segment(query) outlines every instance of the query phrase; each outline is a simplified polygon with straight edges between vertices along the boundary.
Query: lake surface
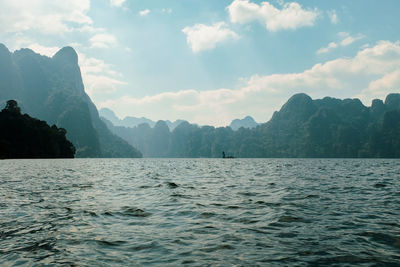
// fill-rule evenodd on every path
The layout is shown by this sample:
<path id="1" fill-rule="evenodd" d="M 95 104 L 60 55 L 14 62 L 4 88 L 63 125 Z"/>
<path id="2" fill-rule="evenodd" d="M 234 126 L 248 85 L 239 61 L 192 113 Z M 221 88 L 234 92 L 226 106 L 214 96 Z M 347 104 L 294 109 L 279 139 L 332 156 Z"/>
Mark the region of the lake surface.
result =
<path id="1" fill-rule="evenodd" d="M 400 266 L 400 160 L 314 159 L 74 159 L 70 160 L 0 160 L 0 266 L 64 265 L 69 266 L 126 266 L 147 265 L 170 266 L 182 265 L 197 266 L 217 265 L 258 266 L 347 266 L 351 265 L 370 266 Z"/>

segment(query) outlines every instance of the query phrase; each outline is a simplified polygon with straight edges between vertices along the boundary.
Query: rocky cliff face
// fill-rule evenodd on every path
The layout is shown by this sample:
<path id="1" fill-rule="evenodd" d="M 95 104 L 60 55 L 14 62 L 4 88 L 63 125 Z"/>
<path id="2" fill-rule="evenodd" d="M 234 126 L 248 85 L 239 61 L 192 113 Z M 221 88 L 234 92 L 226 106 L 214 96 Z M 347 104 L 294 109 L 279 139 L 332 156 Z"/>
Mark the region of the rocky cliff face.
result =
<path id="1" fill-rule="evenodd" d="M 67 130 L 67 138 L 76 146 L 76 157 L 140 157 L 141 153 L 132 147 L 125 141 L 111 133 L 99 116 L 97 109 L 85 91 L 78 62 L 78 55 L 72 47 L 64 47 L 51 58 L 40 55 L 29 49 L 22 49 L 11 53 L 4 45 L 0 45 L 0 104 L 10 99 L 17 100 L 23 111 L 34 117 L 44 120 L 50 124 L 54 124 Z"/>

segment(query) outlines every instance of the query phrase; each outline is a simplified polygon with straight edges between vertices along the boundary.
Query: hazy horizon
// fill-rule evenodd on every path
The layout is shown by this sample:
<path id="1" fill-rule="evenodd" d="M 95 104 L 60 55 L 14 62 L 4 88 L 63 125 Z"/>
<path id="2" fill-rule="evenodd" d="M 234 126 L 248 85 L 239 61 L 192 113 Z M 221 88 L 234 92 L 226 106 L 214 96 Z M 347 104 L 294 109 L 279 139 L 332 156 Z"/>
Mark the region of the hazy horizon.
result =
<path id="1" fill-rule="evenodd" d="M 400 45 L 397 26 L 400 3 L 393 0 L 380 3 L 373 1 L 290 1 L 274 0 L 270 1 L 240 0 L 206 1 L 136 1 L 114 0 L 106 1 L 74 0 L 70 2 L 37 0 L 33 1 L 0 1 L 1 42 L 13 51 L 25 47 L 50 57 L 64 46 L 71 46 L 77 51 L 86 91 L 98 108 L 107 107 L 114 111 L 120 119 L 128 116 L 148 118 L 152 120 L 184 120 L 201 125 L 226 126 L 233 120 L 251 116 L 258 122 L 265 122 L 295 93 L 306 93 L 314 99 L 329 96 L 339 98 L 359 98 L 369 107 L 373 98 L 384 99 L 388 93 L 399 92 L 400 84 Z"/>

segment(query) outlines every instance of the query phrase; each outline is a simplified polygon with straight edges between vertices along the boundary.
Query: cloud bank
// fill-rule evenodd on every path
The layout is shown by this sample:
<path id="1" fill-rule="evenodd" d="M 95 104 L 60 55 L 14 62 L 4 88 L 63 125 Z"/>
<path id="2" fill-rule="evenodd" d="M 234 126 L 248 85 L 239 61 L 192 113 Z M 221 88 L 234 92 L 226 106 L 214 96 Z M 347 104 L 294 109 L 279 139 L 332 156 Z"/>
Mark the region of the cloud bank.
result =
<path id="1" fill-rule="evenodd" d="M 315 98 L 327 96 L 342 97 L 349 95 L 361 98 L 368 106 L 373 98 L 384 98 L 389 92 L 399 92 L 400 86 L 400 42 L 381 41 L 372 47 L 362 49 L 352 58 L 341 58 L 315 65 L 311 68 L 299 73 L 278 74 L 262 76 L 256 75 L 251 77 L 236 89 L 222 89 L 206 91 L 188 90 L 176 92 L 169 92 L 138 98 L 127 96 L 99 103 L 99 107 L 107 107 L 112 109 L 120 116 L 145 116 L 155 120 L 160 119 L 168 119 L 172 120 L 183 118 L 195 123 L 219 126 L 228 125 L 232 119 L 243 117 L 250 114 L 258 121 L 264 122 L 270 119 L 273 111 L 278 110 L 287 99 L 295 93 L 304 92 Z"/>
<path id="2" fill-rule="evenodd" d="M 317 9 L 303 9 L 301 5 L 295 2 L 283 4 L 282 9 L 278 9 L 268 2 L 263 2 L 259 5 L 248 0 L 234 0 L 227 8 L 232 23 L 236 23 L 243 24 L 257 21 L 266 26 L 266 29 L 273 32 L 283 30 L 294 30 L 301 27 L 313 26 L 318 15 Z"/>
<path id="3" fill-rule="evenodd" d="M 42 0 L 24 0 L 12 1 L 0 0 L 0 4 L 1 8 L 0 13 L 0 26 L 2 31 L 14 33 L 17 32 L 22 32 L 30 30 L 34 30 L 41 33 L 48 34 L 60 34 L 71 31 L 75 28 L 84 25 L 89 25 L 93 23 L 91 18 L 87 14 L 90 9 L 90 0 L 69 0 L 67 4 L 62 0 L 54 0 L 50 1 Z"/>

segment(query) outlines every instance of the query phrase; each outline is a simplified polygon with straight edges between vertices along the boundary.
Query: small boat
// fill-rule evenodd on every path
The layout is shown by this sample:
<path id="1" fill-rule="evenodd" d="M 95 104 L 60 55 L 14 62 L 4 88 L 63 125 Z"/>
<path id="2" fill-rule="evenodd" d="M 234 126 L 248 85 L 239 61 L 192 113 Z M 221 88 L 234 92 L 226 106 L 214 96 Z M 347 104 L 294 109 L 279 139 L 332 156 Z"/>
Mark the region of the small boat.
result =
<path id="1" fill-rule="evenodd" d="M 227 156 L 223 150 L 222 154 L 222 158 L 226 159 L 224 158 L 231 159 L 236 158 L 233 156 L 229 155 Z"/>

